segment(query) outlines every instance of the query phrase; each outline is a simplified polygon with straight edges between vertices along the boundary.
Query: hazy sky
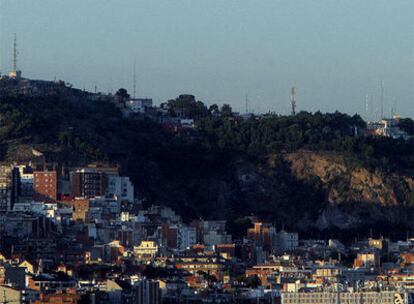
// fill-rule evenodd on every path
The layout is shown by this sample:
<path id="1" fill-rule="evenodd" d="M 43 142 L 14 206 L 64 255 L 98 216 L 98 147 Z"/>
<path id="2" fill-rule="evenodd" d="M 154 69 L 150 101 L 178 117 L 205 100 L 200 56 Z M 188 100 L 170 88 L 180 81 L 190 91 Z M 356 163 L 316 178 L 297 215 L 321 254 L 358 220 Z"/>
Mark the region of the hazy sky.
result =
<path id="1" fill-rule="evenodd" d="M 244 111 L 245 97 L 248 93 L 251 110 L 263 112 L 271 111 L 289 113 L 289 93 L 291 86 L 297 87 L 298 110 L 342 111 L 365 114 L 364 95 L 373 95 L 375 109 L 379 110 L 380 82 L 384 80 L 385 112 L 389 113 L 393 105 L 401 115 L 414 117 L 414 0 L 153 0 L 0 0 L 0 71 L 5 72 L 11 68 L 11 60 L 13 33 L 18 34 L 19 66 L 25 77 L 51 80 L 56 77 L 92 91 L 95 85 L 104 92 L 124 87 L 132 91 L 133 64 L 136 59 L 138 95 L 152 97 L 156 103 L 175 97 L 182 93 L 190 93 L 206 103 L 231 103 L 237 110 Z"/>

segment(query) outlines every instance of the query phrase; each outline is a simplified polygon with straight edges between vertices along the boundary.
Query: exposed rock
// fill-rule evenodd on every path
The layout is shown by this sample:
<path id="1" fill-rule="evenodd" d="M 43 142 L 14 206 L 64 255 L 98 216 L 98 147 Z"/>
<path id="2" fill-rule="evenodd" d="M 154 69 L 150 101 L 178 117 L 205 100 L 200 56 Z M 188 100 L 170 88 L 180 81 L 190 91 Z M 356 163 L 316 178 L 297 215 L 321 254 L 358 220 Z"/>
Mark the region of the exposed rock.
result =
<path id="1" fill-rule="evenodd" d="M 405 205 L 408 199 L 414 195 L 414 178 L 411 176 L 406 176 L 394 173 L 388 174 L 370 171 L 366 168 L 354 166 L 349 164 L 344 156 L 318 152 L 306 152 L 305 151 L 285 155 L 285 159 L 290 162 L 293 173 L 299 178 L 303 180 L 307 180 L 315 177 L 319 178 L 328 194 L 328 198 L 330 203 L 334 204 L 350 202 L 363 202 L 377 204 L 385 206 L 394 205 Z"/>

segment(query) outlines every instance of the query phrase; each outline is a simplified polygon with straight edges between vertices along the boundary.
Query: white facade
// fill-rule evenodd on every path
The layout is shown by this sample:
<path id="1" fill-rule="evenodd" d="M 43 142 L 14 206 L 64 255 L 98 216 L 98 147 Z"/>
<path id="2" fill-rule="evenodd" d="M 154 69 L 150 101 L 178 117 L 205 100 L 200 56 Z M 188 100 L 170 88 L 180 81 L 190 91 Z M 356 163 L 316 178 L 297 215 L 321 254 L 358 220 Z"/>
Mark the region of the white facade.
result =
<path id="1" fill-rule="evenodd" d="M 126 106 L 129 109 L 133 112 L 136 113 L 145 113 L 146 109 L 152 107 L 153 101 L 152 103 L 152 99 L 146 98 L 137 98 L 135 99 L 131 99 L 127 101 Z"/>
<path id="2" fill-rule="evenodd" d="M 180 125 L 184 127 L 188 127 L 193 128 L 194 126 L 194 119 L 184 118 L 179 120 Z"/>
<path id="3" fill-rule="evenodd" d="M 57 204 L 53 203 L 47 203 L 31 201 L 32 202 L 21 202 L 14 204 L 13 209 L 14 212 L 19 212 L 23 213 L 26 212 L 30 212 L 43 215 L 49 218 L 55 218 L 56 211 L 58 210 Z"/>
<path id="4" fill-rule="evenodd" d="M 108 175 L 107 188 L 106 192 L 106 196 L 109 197 L 113 198 L 119 201 L 124 201 L 133 202 L 134 200 L 134 187 L 129 178 L 130 177 L 125 177 L 112 175 Z"/>

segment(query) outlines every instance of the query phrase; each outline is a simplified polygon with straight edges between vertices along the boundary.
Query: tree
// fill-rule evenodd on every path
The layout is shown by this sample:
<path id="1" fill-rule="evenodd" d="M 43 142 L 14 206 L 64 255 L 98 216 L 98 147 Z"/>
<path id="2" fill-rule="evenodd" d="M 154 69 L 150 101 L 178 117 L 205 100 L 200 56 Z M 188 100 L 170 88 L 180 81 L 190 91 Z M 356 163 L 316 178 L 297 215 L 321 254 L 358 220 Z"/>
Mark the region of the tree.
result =
<path id="1" fill-rule="evenodd" d="M 130 97 L 130 96 L 125 88 L 120 88 L 116 93 L 115 95 L 122 99 L 123 100 L 129 99 Z"/>
<path id="2" fill-rule="evenodd" d="M 187 94 L 183 94 L 173 100 L 168 100 L 168 107 L 171 114 L 175 116 L 196 119 L 200 119 L 204 118 L 208 116 L 208 110 L 204 103 L 195 99 L 195 96 Z"/>
<path id="3" fill-rule="evenodd" d="M 404 131 L 408 133 L 406 134 L 413 135 L 414 135 L 414 120 L 413 120 L 409 118 L 401 118 L 399 122 L 399 127 Z"/>
<path id="4" fill-rule="evenodd" d="M 208 112 L 212 115 L 218 115 L 220 112 L 220 110 L 217 104 L 214 104 L 210 106 L 208 111 L 210 111 Z"/>
<path id="5" fill-rule="evenodd" d="M 223 104 L 222 108 L 221 109 L 221 115 L 224 117 L 231 117 L 232 115 L 232 109 L 230 105 L 228 104 Z"/>

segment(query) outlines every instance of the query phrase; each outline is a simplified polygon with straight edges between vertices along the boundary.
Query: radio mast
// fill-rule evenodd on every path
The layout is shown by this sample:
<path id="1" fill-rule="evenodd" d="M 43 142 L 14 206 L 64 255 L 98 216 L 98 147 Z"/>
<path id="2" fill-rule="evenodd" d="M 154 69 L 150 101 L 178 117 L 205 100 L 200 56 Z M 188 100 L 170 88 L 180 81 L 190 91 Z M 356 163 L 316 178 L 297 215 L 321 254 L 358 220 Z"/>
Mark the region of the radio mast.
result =
<path id="1" fill-rule="evenodd" d="M 18 56 L 17 47 L 17 35 L 15 32 L 14 36 L 13 51 L 13 71 L 17 71 L 17 54 Z"/>
<path id="2" fill-rule="evenodd" d="M 383 119 L 384 117 L 384 81 L 381 81 L 381 110 L 380 108 L 381 112 L 381 117 L 379 118 Z"/>
<path id="3" fill-rule="evenodd" d="M 292 87 L 291 90 L 290 98 L 291 102 L 291 115 L 295 115 L 296 113 L 296 88 L 294 87 Z"/>
<path id="4" fill-rule="evenodd" d="M 136 60 L 134 61 L 133 74 L 133 97 L 135 100 L 136 96 L 136 77 L 137 79 L 136 74 Z"/>

